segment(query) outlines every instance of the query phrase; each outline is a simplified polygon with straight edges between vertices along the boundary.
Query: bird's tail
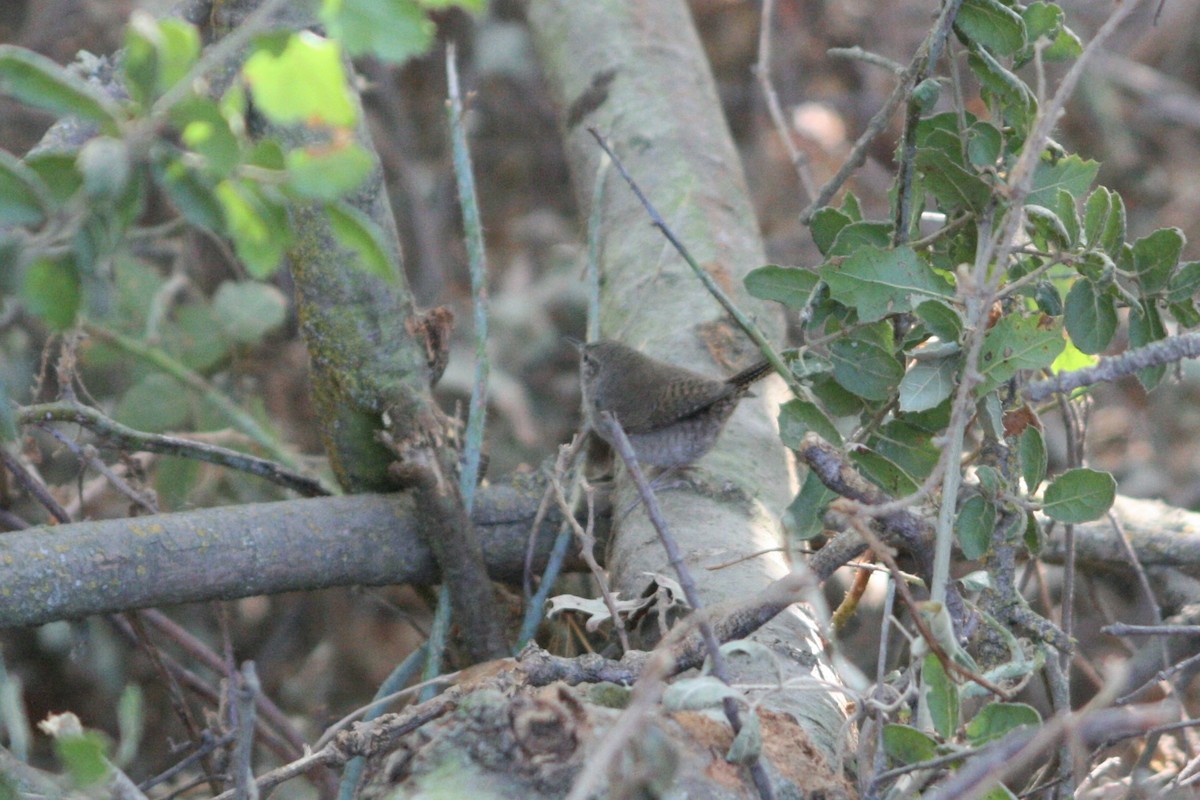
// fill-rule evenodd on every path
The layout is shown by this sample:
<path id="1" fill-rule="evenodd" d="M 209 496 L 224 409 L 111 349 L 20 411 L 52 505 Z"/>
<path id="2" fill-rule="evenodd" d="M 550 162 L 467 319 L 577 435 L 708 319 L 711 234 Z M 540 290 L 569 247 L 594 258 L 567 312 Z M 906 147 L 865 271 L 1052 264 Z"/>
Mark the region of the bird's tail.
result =
<path id="1" fill-rule="evenodd" d="M 738 387 L 746 387 L 763 378 L 772 372 L 773 369 L 769 362 L 764 360 L 753 365 L 727 379 L 728 384 Z"/>

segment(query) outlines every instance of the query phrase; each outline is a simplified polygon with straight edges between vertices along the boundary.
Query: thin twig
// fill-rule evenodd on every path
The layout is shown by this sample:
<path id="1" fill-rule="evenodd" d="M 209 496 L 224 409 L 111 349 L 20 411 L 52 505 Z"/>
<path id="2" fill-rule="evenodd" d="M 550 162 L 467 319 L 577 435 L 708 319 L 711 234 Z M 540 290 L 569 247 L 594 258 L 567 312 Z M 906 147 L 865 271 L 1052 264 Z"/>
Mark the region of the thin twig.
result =
<path id="1" fill-rule="evenodd" d="M 227 467 L 252 474 L 290 489 L 306 497 L 326 496 L 334 493 L 319 481 L 289 469 L 274 461 L 176 435 L 153 434 L 134 429 L 117 422 L 93 407 L 71 400 L 60 400 L 55 402 L 19 407 L 16 416 L 21 425 L 54 421 L 74 423 L 86 428 L 117 447 L 131 451 L 144 451 L 193 459 Z"/>
<path id="2" fill-rule="evenodd" d="M 611 591 L 605 572 L 596 561 L 594 553 L 596 540 L 593 534 L 594 518 L 591 487 L 581 478 L 578 484 L 589 498 L 588 506 L 587 527 L 582 526 L 575 518 L 572 504 L 568 501 L 559 476 L 565 472 L 570 449 L 562 447 L 551 483 L 555 499 L 564 517 L 564 521 L 571 527 L 579 544 L 581 556 L 591 572 L 599 587 L 602 598 L 612 619 L 623 652 L 630 651 L 630 644 L 624 620 L 616 604 L 616 600 Z"/>
<path id="3" fill-rule="evenodd" d="M 815 196 L 815 184 L 808 166 L 808 157 L 795 145 L 792 128 L 785 119 L 779 99 L 771 77 L 770 61 L 771 53 L 771 32 L 774 13 L 775 0 L 764 0 L 761 15 L 758 50 L 758 58 L 753 70 L 758 81 L 766 103 L 769 116 L 779 138 L 783 143 L 806 197 L 811 198 Z"/>
<path id="4" fill-rule="evenodd" d="M 1038 402 L 1055 393 L 1068 393 L 1080 388 L 1101 382 L 1110 382 L 1147 368 L 1176 362 L 1186 358 L 1200 358 L 1200 332 L 1192 331 L 1151 343 L 1142 347 L 1128 350 L 1120 355 L 1101 358 L 1096 365 L 1069 372 L 1062 372 L 1051 378 L 1033 383 L 1026 387 L 1023 393 L 1027 401 Z"/>
<path id="5" fill-rule="evenodd" d="M 612 160 L 617 169 L 646 210 L 654 226 L 658 228 L 693 271 L 712 295 L 756 344 L 765 358 L 794 391 L 802 396 L 806 393 L 764 334 L 752 320 L 734 304 L 732 300 L 713 278 L 695 259 L 648 199 L 601 134 L 595 128 L 588 128 L 589 132 Z"/>
<path id="6" fill-rule="evenodd" d="M 681 588 L 695 613 L 699 613 L 702 608 L 700 597 L 694 581 L 657 501 L 656 497 L 639 464 L 632 446 L 619 422 L 611 412 L 601 412 L 599 424 L 606 429 L 604 438 L 612 443 L 614 449 L 624 462 L 644 504 L 649 518 L 667 555 L 669 565 L 675 570 Z M 732 681 L 710 622 L 702 616 L 698 623 L 711 662 L 712 674 L 728 686 Z M 757 790 L 764 800 L 774 798 L 774 791 L 760 759 L 756 756 L 748 765 Z M 732 697 L 726 697 L 723 702 L 724 712 L 735 734 L 741 731 L 742 725 L 738 705 Z"/>

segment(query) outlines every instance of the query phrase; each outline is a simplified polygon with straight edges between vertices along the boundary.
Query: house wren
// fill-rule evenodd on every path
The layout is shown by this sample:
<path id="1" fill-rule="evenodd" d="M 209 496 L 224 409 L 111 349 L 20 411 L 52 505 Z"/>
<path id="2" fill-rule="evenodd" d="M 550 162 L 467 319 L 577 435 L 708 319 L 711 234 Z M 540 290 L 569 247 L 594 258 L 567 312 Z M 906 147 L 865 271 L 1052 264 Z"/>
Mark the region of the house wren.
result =
<path id="1" fill-rule="evenodd" d="M 709 451 L 740 400 L 749 393 L 749 386 L 772 370 L 767 362 L 761 362 L 723 381 L 659 361 L 614 341 L 601 340 L 581 345 L 581 383 L 585 413 L 592 429 L 611 443 L 598 424 L 600 412 L 612 412 L 626 433 L 641 464 L 673 468 L 692 463 Z"/>

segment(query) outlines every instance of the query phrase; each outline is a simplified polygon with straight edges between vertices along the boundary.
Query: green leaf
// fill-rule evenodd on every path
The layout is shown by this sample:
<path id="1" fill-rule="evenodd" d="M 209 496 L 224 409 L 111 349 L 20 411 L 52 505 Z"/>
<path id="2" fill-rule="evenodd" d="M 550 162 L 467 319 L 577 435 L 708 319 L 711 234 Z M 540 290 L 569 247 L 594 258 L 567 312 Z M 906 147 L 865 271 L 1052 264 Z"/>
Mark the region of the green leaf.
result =
<path id="1" fill-rule="evenodd" d="M 226 179 L 217 184 L 214 194 L 222 209 L 226 224 L 226 229 L 233 240 L 237 254 L 253 277 L 264 279 L 274 273 L 280 265 L 291 234 L 286 212 L 281 206 L 266 199 L 251 186 Z"/>
<path id="2" fill-rule="evenodd" d="M 25 272 L 20 293 L 22 302 L 26 309 L 40 318 L 54 330 L 64 330 L 73 324 L 80 305 L 82 295 L 79 272 L 72 257 L 66 256 L 57 259 L 41 258 L 32 263 Z"/>
<path id="3" fill-rule="evenodd" d="M 251 345 L 259 343 L 268 333 L 282 325 L 286 318 L 288 304 L 283 294 L 272 285 L 250 281 L 243 282 L 225 281 L 219 287 L 213 300 L 213 309 L 226 335 L 235 341 Z"/>
<path id="4" fill-rule="evenodd" d="M 864 475 L 893 497 L 903 497 L 916 493 L 921 483 L 890 459 L 872 450 L 860 447 L 850 452 L 850 459 Z"/>
<path id="5" fill-rule="evenodd" d="M 907 725 L 890 723 L 884 726 L 883 739 L 885 752 L 894 761 L 904 765 L 916 764 L 933 759 L 938 755 L 936 740 L 920 730 Z"/>
<path id="6" fill-rule="evenodd" d="M 4 372 L 0 370 L 0 443 L 11 442 L 17 438 L 17 430 L 14 415 L 14 405 L 10 400 L 10 396 L 7 387 Z"/>
<path id="7" fill-rule="evenodd" d="M 1082 40 L 1068 26 L 1063 26 L 1056 36 L 1053 44 L 1043 51 L 1043 58 L 1048 62 L 1064 61 L 1077 59 L 1083 52 Z"/>
<path id="8" fill-rule="evenodd" d="M 1178 263 L 1186 240 L 1182 232 L 1177 228 L 1163 228 L 1155 231 L 1148 236 L 1137 240 L 1133 245 L 1134 267 L 1144 293 L 1156 293 L 1165 288 Z"/>
<path id="9" fill-rule="evenodd" d="M 922 411 L 936 407 L 952 393 L 955 387 L 955 376 L 963 360 L 960 354 L 936 359 L 917 361 L 905 374 L 899 385 L 899 409 L 904 412 Z"/>
<path id="10" fill-rule="evenodd" d="M 339 243 L 357 256 L 357 266 L 370 274 L 394 283 L 400 279 L 382 234 L 377 225 L 358 209 L 340 201 L 325 206 L 334 233 Z"/>
<path id="11" fill-rule="evenodd" d="M 132 96 L 143 104 L 149 104 L 185 77 L 197 61 L 201 46 L 199 32 L 194 26 L 180 19 L 166 18 L 158 20 L 148 13 L 139 10 L 132 13 L 126 32 L 123 66 L 127 86 Z"/>
<path id="12" fill-rule="evenodd" d="M 180 132 L 180 138 L 186 146 L 203 158 L 206 171 L 217 177 L 229 177 L 241 163 L 241 144 L 216 101 L 205 97 L 192 97 L 178 103 L 171 110 L 170 116 L 172 123 Z"/>
<path id="13" fill-rule="evenodd" d="M 280 124 L 317 123 L 337 127 L 349 127 L 356 123 L 357 114 L 348 85 L 338 43 L 323 38 L 307 30 L 288 36 L 282 50 L 259 49 L 250 56 L 243 67 L 243 72 L 257 108 L 273 121 Z"/>
<path id="14" fill-rule="evenodd" d="M 125 687 L 118 701 L 117 708 L 118 727 L 120 734 L 118 746 L 113 758 L 115 764 L 124 767 L 132 763 L 137 754 L 145 728 L 145 703 L 141 687 L 135 683 L 129 683 Z"/>
<path id="15" fill-rule="evenodd" d="M 874 401 L 887 401 L 904 376 L 904 368 L 889 349 L 866 339 L 846 337 L 835 340 L 830 347 L 834 378 L 838 384 L 859 397 Z"/>
<path id="16" fill-rule="evenodd" d="M 1089 522 L 1100 518 L 1110 509 L 1115 497 L 1116 482 L 1111 474 L 1086 468 L 1078 468 L 1066 471 L 1054 480 L 1046 489 L 1043 500 L 1043 510 L 1046 515 L 1060 522 L 1068 524 Z"/>
<path id="17" fill-rule="evenodd" d="M 952 289 L 947 281 L 935 272 L 929 264 L 908 247 L 901 247 L 891 250 L 863 246 L 839 265 L 827 264 L 821 268 L 821 276 L 829 286 L 834 299 L 858 310 L 860 322 L 874 322 L 894 313 L 902 313 L 912 310 L 914 296 L 920 300 L 933 297 L 946 298 L 952 296 Z"/>
<path id="18" fill-rule="evenodd" d="M 955 26 L 969 39 L 1003 55 L 1013 55 L 1025 45 L 1026 37 L 1026 28 L 1024 19 L 1012 9 L 996 0 L 964 0 L 955 20 Z"/>
<path id="19" fill-rule="evenodd" d="M 1030 88 L 1014 73 L 999 62 L 988 50 L 980 48 L 972 48 L 968 54 L 967 65 L 978 79 L 985 99 L 993 97 L 1000 101 L 1004 115 L 1004 121 L 1020 130 L 1024 130 L 1030 125 L 1036 106 L 1036 101 Z"/>
<path id="20" fill-rule="evenodd" d="M 64 203 L 82 187 L 83 178 L 76 165 L 76 153 L 71 151 L 55 150 L 46 150 L 26 156 L 23 164 L 35 173 L 48 190 L 53 201 L 59 204 Z M 7 190 L 0 190 L 0 203 L 7 199 Z"/>
<path id="21" fill-rule="evenodd" d="M 117 421 L 146 432 L 159 433 L 180 428 L 188 418 L 191 408 L 184 386 L 171 376 L 158 372 L 148 375 L 129 389 L 118 403 L 113 416 Z"/>
<path id="22" fill-rule="evenodd" d="M 1118 325 L 1118 319 L 1114 298 L 1107 292 L 1098 291 L 1090 280 L 1079 278 L 1072 286 L 1067 296 L 1064 307 L 1064 321 L 1066 329 L 1076 347 L 1084 353 L 1095 354 L 1102 352 L 1110 343 Z"/>
<path id="23" fill-rule="evenodd" d="M 179 509 L 194 503 L 193 494 L 199 482 L 201 463 L 195 459 L 189 458 L 163 457 L 156 466 L 154 478 L 154 488 L 159 498 L 160 506 L 166 509 Z"/>
<path id="24" fill-rule="evenodd" d="M 386 61 L 402 62 L 426 52 L 432 44 L 436 29 L 420 5 L 412 0 L 322 0 L 321 18 L 333 36 L 343 41 L 348 51 L 355 56 L 370 53 Z"/>
<path id="25" fill-rule="evenodd" d="M 1125 217 L 1123 201 L 1119 195 L 1101 186 L 1096 189 L 1086 200 L 1084 212 L 1084 238 L 1089 246 L 1100 249 L 1114 257 L 1124 241 L 1125 231 Z"/>
<path id="26" fill-rule="evenodd" d="M 1064 301 L 1054 283 L 1049 280 L 1038 280 L 1034 290 L 1034 299 L 1039 310 L 1046 315 L 1055 317 L 1060 316 L 1064 313 Z"/>
<path id="27" fill-rule="evenodd" d="M 1051 370 L 1053 374 L 1072 371 L 1095 365 L 1100 360 L 1097 356 L 1083 353 L 1068 339 L 1062 352 L 1051 365 Z M 1085 392 L 1087 389 L 1082 389 L 1077 392 Z"/>
<path id="28" fill-rule="evenodd" d="M 1026 203 L 1047 206 L 1055 202 L 1060 188 L 1075 197 L 1081 196 L 1088 190 L 1095 178 L 1099 168 L 1099 163 L 1093 160 L 1084 160 L 1075 154 L 1053 159 L 1043 156 L 1034 173 L 1031 191 L 1026 199 Z"/>
<path id="29" fill-rule="evenodd" d="M 868 439 L 867 444 L 872 450 L 887 458 L 915 480 L 922 481 L 932 472 L 940 458 L 941 450 L 933 444 L 931 432 L 915 422 L 917 416 L 909 414 L 890 421 L 881 427 L 877 433 Z"/>
<path id="30" fill-rule="evenodd" d="M 928 653 L 923 662 L 921 680 L 927 691 L 926 697 L 935 730 L 945 739 L 952 738 L 958 726 L 960 701 L 958 688 L 946 673 L 936 655 Z"/>
<path id="31" fill-rule="evenodd" d="M 829 251 L 830 257 L 839 256 L 849 256 L 854 254 L 864 247 L 888 248 L 891 244 L 893 228 L 889 222 L 852 222 L 840 230 Z"/>
<path id="32" fill-rule="evenodd" d="M 1081 226 L 1075 197 L 1069 192 L 1061 188 L 1056 195 L 1054 210 L 1067 232 L 1069 245 L 1074 246 L 1080 244 Z"/>
<path id="33" fill-rule="evenodd" d="M 175 309 L 173 325 L 164 326 L 161 336 L 163 349 L 187 367 L 193 370 L 202 372 L 209 371 L 228 358 L 231 343 L 226 337 L 223 325 L 211 306 L 205 303 L 188 303 Z"/>
<path id="34" fill-rule="evenodd" d="M 1053 39 L 1061 28 L 1064 16 L 1061 8 L 1054 4 L 1039 1 L 1028 5 L 1021 13 L 1026 28 L 1027 38 L 1031 44 L 1042 38 Z"/>
<path id="35" fill-rule="evenodd" d="M 1152 298 L 1142 298 L 1140 305 L 1132 307 L 1128 318 L 1130 345 L 1135 348 L 1139 348 L 1166 338 L 1167 334 L 1157 307 Z M 1160 384 L 1166 373 L 1166 365 L 1151 366 L 1138 371 L 1137 376 L 1148 392 Z"/>
<path id="36" fill-rule="evenodd" d="M 853 221 L 848 215 L 837 209 L 826 206 L 815 212 L 810 223 L 810 231 L 814 242 L 823 256 L 827 255 L 835 240 L 838 233 Z"/>
<path id="37" fill-rule="evenodd" d="M 982 708 L 967 725 L 965 731 L 970 744 L 976 747 L 1001 738 L 1019 728 L 1027 726 L 1038 727 L 1042 722 L 1040 715 L 1032 706 L 1020 703 L 992 702 Z"/>
<path id="38" fill-rule="evenodd" d="M 92 200 L 114 200 L 120 197 L 129 187 L 132 175 L 131 157 L 126 142 L 118 137 L 98 136 L 88 141 L 79 152 L 77 159 L 77 167 L 82 177 L 84 193 Z"/>
<path id="39" fill-rule="evenodd" d="M 155 164 L 154 174 L 157 183 L 163 190 L 176 209 L 190 223 L 214 232 L 223 232 L 225 228 L 223 209 L 214 192 L 215 187 L 205 178 L 192 169 L 182 160 L 172 160 Z"/>
<path id="40" fill-rule="evenodd" d="M 291 150 L 286 156 L 289 188 L 307 198 L 331 201 L 343 196 L 361 185 L 373 168 L 373 159 L 363 148 L 351 141 L 340 147 L 320 146 Z"/>
<path id="41" fill-rule="evenodd" d="M 108 777 L 111 768 L 106 759 L 108 744 L 105 736 L 97 731 L 85 731 L 76 735 L 63 735 L 54 739 L 54 747 L 57 755 L 76 784 L 82 788 L 96 784 Z"/>
<path id="42" fill-rule="evenodd" d="M 1033 236 L 1040 237 L 1042 241 L 1060 250 L 1069 249 L 1072 245 L 1071 235 L 1064 223 L 1055 212 L 1042 206 L 1029 204 L 1025 206 L 1025 216 L 1027 224 L 1027 228 Z M 1063 193 L 1061 189 L 1059 194 Z"/>
<path id="43" fill-rule="evenodd" d="M 1167 302 L 1172 303 L 1192 302 L 1200 288 L 1200 260 L 1181 264 L 1171 278 L 1168 285 Z"/>
<path id="44" fill-rule="evenodd" d="M 45 219 L 50 191 L 43 183 L 38 174 L 7 151 L 0 150 L 0 225 L 25 226 L 38 225 Z"/>
<path id="45" fill-rule="evenodd" d="M 743 725 L 736 735 L 725 757 L 729 763 L 746 765 L 755 762 L 761 754 L 763 743 L 760 718 L 757 713 L 752 711 L 742 717 Z"/>
<path id="46" fill-rule="evenodd" d="M 955 309 L 943 302 L 934 300 L 929 300 L 918 304 L 914 310 L 916 314 L 925 324 L 931 333 L 935 335 L 944 342 L 957 342 L 961 335 L 963 322 Z"/>
<path id="47" fill-rule="evenodd" d="M 820 401 L 821 406 L 831 415 L 835 417 L 848 416 L 861 412 L 865 405 L 862 398 L 840 386 L 833 377 L 831 364 L 829 372 L 814 375 L 809 379 L 812 392 L 815 398 Z"/>
<path id="48" fill-rule="evenodd" d="M 805 433 L 811 430 L 837 446 L 842 444 L 841 435 L 825 413 L 815 404 L 794 398 L 781 406 L 778 421 L 781 439 L 788 448 L 798 448 Z"/>
<path id="49" fill-rule="evenodd" d="M 966 560 L 976 560 L 983 557 L 991 548 L 991 541 L 996 521 L 996 509 L 994 504 L 981 495 L 973 495 L 964 502 L 959 510 L 954 525 L 955 535 Z"/>
<path id="50" fill-rule="evenodd" d="M 975 391 L 981 397 L 992 391 L 1024 369 L 1040 369 L 1049 366 L 1064 347 L 1064 342 L 1058 322 L 1046 317 L 1007 315 L 1003 317 L 989 330 L 985 336 L 978 369 L 984 379 Z"/>
<path id="51" fill-rule="evenodd" d="M 957 116 L 949 112 L 922 120 L 917 124 L 916 139 L 917 152 L 914 164 L 941 208 L 948 212 L 964 209 L 980 212 L 991 199 L 991 188 L 974 166 L 977 157 L 986 159 L 991 153 L 990 146 L 983 148 L 989 152 L 985 156 L 977 152 L 980 145 L 989 145 L 991 137 L 985 136 L 978 140 L 971 138 L 967 149 L 970 154 L 974 148 L 971 165 L 964 161 L 962 143 L 959 133 Z"/>
<path id="52" fill-rule="evenodd" d="M 808 471 L 800 491 L 785 512 L 785 527 L 791 536 L 800 541 L 806 541 L 821 535 L 824 530 L 824 515 L 829 503 L 838 496 L 826 487 L 813 471 Z"/>
<path id="53" fill-rule="evenodd" d="M 1033 424 L 1027 426 L 1020 436 L 1019 443 L 1019 452 L 1022 476 L 1030 493 L 1035 492 L 1045 478 L 1048 465 L 1048 454 L 1042 432 Z"/>
<path id="54" fill-rule="evenodd" d="M 50 59 L 31 51 L 10 45 L 0 45 L 0 93 L 7 94 L 28 105 L 62 116 L 73 115 L 99 124 L 104 132 L 115 133 L 121 112 L 117 103 L 104 92 L 69 72 Z"/>
<path id="55" fill-rule="evenodd" d="M 759 299 L 776 301 L 793 310 L 799 310 L 805 307 L 820 279 L 816 272 L 807 269 L 774 265 L 767 265 L 754 270 L 747 275 L 744 282 L 747 291 L 751 296 Z"/>

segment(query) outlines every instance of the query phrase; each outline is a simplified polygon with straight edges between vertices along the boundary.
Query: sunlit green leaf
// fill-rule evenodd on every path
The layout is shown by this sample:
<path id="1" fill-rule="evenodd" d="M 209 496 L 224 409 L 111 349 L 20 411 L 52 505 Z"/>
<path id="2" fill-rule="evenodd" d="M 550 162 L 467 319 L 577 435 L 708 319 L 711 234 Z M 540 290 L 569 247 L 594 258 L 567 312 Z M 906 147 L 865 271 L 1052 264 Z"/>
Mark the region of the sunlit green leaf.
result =
<path id="1" fill-rule="evenodd" d="M 259 49 L 246 60 L 243 71 L 257 108 L 275 122 L 282 124 L 302 123 L 346 127 L 353 125 L 357 118 L 338 44 L 308 31 L 302 31 L 288 37 L 282 50 Z"/>

